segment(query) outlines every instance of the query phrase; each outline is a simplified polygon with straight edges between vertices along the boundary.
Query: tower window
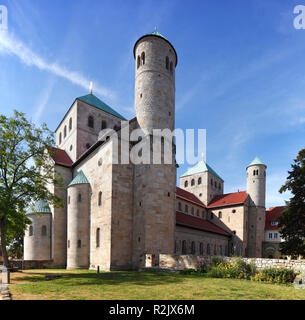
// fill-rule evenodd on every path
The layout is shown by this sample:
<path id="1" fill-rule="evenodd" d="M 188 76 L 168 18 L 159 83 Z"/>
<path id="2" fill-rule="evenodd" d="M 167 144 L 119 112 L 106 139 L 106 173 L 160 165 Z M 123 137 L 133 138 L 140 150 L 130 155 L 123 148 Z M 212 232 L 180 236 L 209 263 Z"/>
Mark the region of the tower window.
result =
<path id="1" fill-rule="evenodd" d="M 107 122 L 104 120 L 102 120 L 101 129 L 102 130 L 107 128 Z"/>
<path id="2" fill-rule="evenodd" d="M 180 203 L 179 201 L 178 206 L 178 210 L 181 211 L 182 211 L 181 201 Z"/>
<path id="3" fill-rule="evenodd" d="M 202 178 L 200 176 L 198 179 L 198 184 L 199 186 L 202 182 Z"/>
<path id="4" fill-rule="evenodd" d="M 98 205 L 101 206 L 102 206 L 102 192 L 99 192 L 98 197 Z"/>
<path id="5" fill-rule="evenodd" d="M 82 197 L 81 194 L 78 194 L 78 202 L 81 202 L 82 201 Z"/>
<path id="6" fill-rule="evenodd" d="M 73 147 L 74 146 L 70 145 L 70 151 L 72 151 Z"/>
<path id="7" fill-rule="evenodd" d="M 93 128 L 94 128 L 94 118 L 91 116 L 89 116 L 88 119 L 88 127 Z"/>
<path id="8" fill-rule="evenodd" d="M 60 133 L 59 136 L 59 144 L 61 144 L 62 140 L 62 133 Z"/>
<path id="9" fill-rule="evenodd" d="M 191 181 L 191 186 L 194 186 L 195 184 L 195 180 L 193 178 Z"/>
<path id="10" fill-rule="evenodd" d="M 78 240 L 77 245 L 78 248 L 81 248 L 81 240 Z"/>
<path id="11" fill-rule="evenodd" d="M 199 209 L 197 209 L 197 213 L 196 213 L 198 217 L 200 216 L 199 211 Z"/>
<path id="12" fill-rule="evenodd" d="M 141 57 L 141 64 L 144 65 L 145 65 L 145 52 L 142 52 Z"/>
<path id="13" fill-rule="evenodd" d="M 42 236 L 46 236 L 47 234 L 47 228 L 44 224 L 44 226 L 42 226 L 41 233 Z"/>
<path id="14" fill-rule="evenodd" d="M 188 180 L 187 182 L 186 180 L 184 184 L 185 188 L 188 187 Z"/>
<path id="15" fill-rule="evenodd" d="M 65 125 L 64 130 L 64 139 L 66 137 L 67 131 L 67 127 Z"/>
<path id="16" fill-rule="evenodd" d="M 70 118 L 69 123 L 69 131 L 71 131 L 72 127 L 72 118 Z"/>
<path id="17" fill-rule="evenodd" d="M 173 73 L 173 63 L 171 61 L 170 66 L 170 72 Z"/>
<path id="18" fill-rule="evenodd" d="M 100 247 L 100 228 L 97 228 L 96 233 L 96 247 Z"/>
<path id="19" fill-rule="evenodd" d="M 33 226 L 30 226 L 29 229 L 29 236 L 33 236 Z"/>
<path id="20" fill-rule="evenodd" d="M 185 205 L 185 213 L 188 213 L 188 205 Z"/>
<path id="21" fill-rule="evenodd" d="M 170 58 L 166 57 L 166 69 L 169 70 L 169 59 Z"/>
<path id="22" fill-rule="evenodd" d="M 236 213 L 236 210 L 234 209 L 233 208 L 232 213 Z"/>
<path id="23" fill-rule="evenodd" d="M 222 217 L 222 212 L 220 211 L 219 210 L 218 217 L 219 218 L 221 219 Z"/>
<path id="24" fill-rule="evenodd" d="M 141 67 L 140 66 L 141 61 L 140 60 L 140 56 L 138 56 L 137 59 L 137 68 Z"/>
<path id="25" fill-rule="evenodd" d="M 192 207 L 191 210 L 191 214 L 194 215 L 194 207 Z"/>

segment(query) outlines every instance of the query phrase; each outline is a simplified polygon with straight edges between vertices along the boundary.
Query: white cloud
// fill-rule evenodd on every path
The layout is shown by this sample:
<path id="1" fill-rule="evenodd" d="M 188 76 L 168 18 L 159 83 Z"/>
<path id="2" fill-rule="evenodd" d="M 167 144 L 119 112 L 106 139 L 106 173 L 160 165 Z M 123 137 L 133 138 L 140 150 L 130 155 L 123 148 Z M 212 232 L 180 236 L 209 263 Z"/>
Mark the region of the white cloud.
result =
<path id="1" fill-rule="evenodd" d="M 9 54 L 17 56 L 21 61 L 23 63 L 29 66 L 34 66 L 41 70 L 43 70 L 65 79 L 89 91 L 89 84 L 92 79 L 88 79 L 80 73 L 76 71 L 68 70 L 65 66 L 61 65 L 56 62 L 49 62 L 34 52 L 29 48 L 21 41 L 15 38 L 13 35 L 6 32 L 0 32 L 0 54 Z M 115 95 L 112 91 L 105 87 L 101 86 L 94 81 L 94 91 L 99 95 L 111 100 L 115 99 Z"/>

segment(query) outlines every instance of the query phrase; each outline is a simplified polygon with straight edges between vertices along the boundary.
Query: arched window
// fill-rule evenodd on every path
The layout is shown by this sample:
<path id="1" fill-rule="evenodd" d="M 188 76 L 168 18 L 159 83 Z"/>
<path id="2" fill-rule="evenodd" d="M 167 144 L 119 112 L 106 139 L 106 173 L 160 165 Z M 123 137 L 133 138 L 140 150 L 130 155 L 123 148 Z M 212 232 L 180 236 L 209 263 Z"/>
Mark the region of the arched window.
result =
<path id="1" fill-rule="evenodd" d="M 77 245 L 78 248 L 81 248 L 81 240 L 78 240 Z"/>
<path id="2" fill-rule="evenodd" d="M 30 226 L 29 229 L 29 236 L 33 236 L 33 226 Z"/>
<path id="3" fill-rule="evenodd" d="M 182 206 L 180 201 L 178 204 L 178 210 L 181 211 L 182 211 Z"/>
<path id="4" fill-rule="evenodd" d="M 188 187 L 188 181 L 185 181 L 184 186 L 187 187 Z"/>
<path id="5" fill-rule="evenodd" d="M 188 205 L 185 205 L 185 213 L 188 213 Z"/>
<path id="6" fill-rule="evenodd" d="M 70 118 L 69 123 L 69 132 L 72 128 L 72 118 Z"/>
<path id="7" fill-rule="evenodd" d="M 42 226 L 41 233 L 42 236 L 46 236 L 47 234 L 47 228 L 44 224 L 44 226 Z"/>
<path id="8" fill-rule="evenodd" d="M 59 144 L 61 144 L 62 140 L 62 133 L 60 133 L 59 136 Z"/>
<path id="9" fill-rule="evenodd" d="M 195 254 L 196 250 L 195 243 L 196 242 L 192 241 L 191 246 L 191 254 Z"/>
<path id="10" fill-rule="evenodd" d="M 195 184 L 195 180 L 193 178 L 191 181 L 191 186 L 194 186 Z"/>
<path id="11" fill-rule="evenodd" d="M 197 209 L 197 213 L 196 213 L 198 217 L 200 216 L 199 211 L 199 209 Z"/>
<path id="12" fill-rule="evenodd" d="M 137 59 L 137 68 L 141 67 L 140 66 L 141 61 L 140 60 L 140 56 L 138 56 Z"/>
<path id="13" fill-rule="evenodd" d="M 200 243 L 199 249 L 200 247 L 199 251 L 200 249 L 200 255 L 203 255 L 203 243 Z"/>
<path id="14" fill-rule="evenodd" d="M 220 211 L 219 210 L 218 217 L 219 218 L 221 219 L 222 217 L 222 212 Z"/>
<path id="15" fill-rule="evenodd" d="M 210 244 L 207 244 L 207 254 L 210 255 Z"/>
<path id="16" fill-rule="evenodd" d="M 102 206 L 102 192 L 99 192 L 98 197 L 98 205 L 101 206 Z"/>
<path id="17" fill-rule="evenodd" d="M 104 120 L 102 120 L 101 128 L 102 130 L 107 128 L 107 122 Z"/>
<path id="18" fill-rule="evenodd" d="M 256 170 L 253 170 L 253 174 L 255 177 L 256 173 Z"/>
<path id="19" fill-rule="evenodd" d="M 66 137 L 67 131 L 67 127 L 65 125 L 64 127 L 64 139 Z"/>
<path id="20" fill-rule="evenodd" d="M 94 118 L 91 116 L 89 116 L 88 119 L 88 127 L 93 128 L 94 128 Z"/>
<path id="21" fill-rule="evenodd" d="M 169 70 L 169 59 L 170 58 L 166 57 L 166 69 Z"/>
<path id="22" fill-rule="evenodd" d="M 145 52 L 142 52 L 141 57 L 141 64 L 144 65 L 145 65 Z"/>
<path id="23" fill-rule="evenodd" d="M 100 247 L 100 228 L 97 228 L 96 233 L 96 247 Z"/>
<path id="24" fill-rule="evenodd" d="M 81 202 L 82 201 L 82 197 L 80 193 L 78 195 L 78 202 Z"/>
<path id="25" fill-rule="evenodd" d="M 200 176 L 198 179 L 198 184 L 199 186 L 202 182 L 202 178 Z"/>
<path id="26" fill-rule="evenodd" d="M 191 210 L 191 214 L 194 215 L 194 207 L 192 207 Z"/>
<path id="27" fill-rule="evenodd" d="M 214 216 L 213 212 L 211 212 L 210 215 L 210 219 L 212 220 Z"/>
<path id="28" fill-rule="evenodd" d="M 174 63 L 170 62 L 170 71 L 172 74 L 173 70 L 173 64 Z"/>
<path id="29" fill-rule="evenodd" d="M 186 254 L 187 252 L 186 240 L 183 240 L 182 243 L 182 254 Z"/>

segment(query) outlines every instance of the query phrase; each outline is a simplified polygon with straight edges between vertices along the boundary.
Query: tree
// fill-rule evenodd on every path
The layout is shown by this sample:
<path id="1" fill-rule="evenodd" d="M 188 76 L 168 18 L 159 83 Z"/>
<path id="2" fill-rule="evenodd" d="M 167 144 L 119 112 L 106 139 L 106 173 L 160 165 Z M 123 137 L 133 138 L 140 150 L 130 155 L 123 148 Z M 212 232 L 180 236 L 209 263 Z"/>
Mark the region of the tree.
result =
<path id="1" fill-rule="evenodd" d="M 8 267 L 8 260 L 7 249 L 8 241 L 13 241 L 24 235 L 24 231 L 29 221 L 26 216 L 25 213 L 30 204 L 38 200 L 43 199 L 55 206 L 62 206 L 62 200 L 51 193 L 48 189 L 48 184 L 52 183 L 61 186 L 63 181 L 60 176 L 54 174 L 54 164 L 50 159 L 52 152 L 49 147 L 54 145 L 54 136 L 44 123 L 39 128 L 25 118 L 25 114 L 14 110 L 14 117 L 8 117 L 0 114 L 0 232 L 1 246 L 4 264 Z"/>
<path id="2" fill-rule="evenodd" d="M 298 155 L 291 166 L 292 170 L 288 172 L 288 176 L 286 182 L 279 191 L 281 193 L 289 190 L 293 196 L 286 204 L 287 205 L 282 215 L 279 219 L 279 225 L 281 228 L 280 235 L 286 241 L 280 244 L 280 250 L 283 254 L 292 255 L 305 255 L 305 149 L 302 149 L 298 154 Z"/>

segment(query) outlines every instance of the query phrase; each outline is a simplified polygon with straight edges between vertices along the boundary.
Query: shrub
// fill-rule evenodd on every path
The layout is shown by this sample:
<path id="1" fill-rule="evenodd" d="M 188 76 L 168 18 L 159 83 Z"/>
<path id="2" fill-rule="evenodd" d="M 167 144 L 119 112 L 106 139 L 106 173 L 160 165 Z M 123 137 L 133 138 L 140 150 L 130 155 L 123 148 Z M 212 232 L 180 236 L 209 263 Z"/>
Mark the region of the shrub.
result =
<path id="1" fill-rule="evenodd" d="M 270 283 L 289 283 L 293 282 L 296 276 L 296 274 L 294 270 L 292 270 L 284 268 L 267 268 L 262 270 L 253 276 L 251 279 L 257 281 L 264 281 Z"/>
<path id="2" fill-rule="evenodd" d="M 202 273 L 206 273 L 208 271 L 209 267 L 209 263 L 207 259 L 203 258 L 202 257 L 199 261 L 199 262 L 197 266 L 197 272 Z"/>
<path id="3" fill-rule="evenodd" d="M 196 270 L 191 268 L 185 268 L 179 272 L 181 273 L 179 274 L 185 274 L 183 275 L 191 274 L 196 272 Z"/>

